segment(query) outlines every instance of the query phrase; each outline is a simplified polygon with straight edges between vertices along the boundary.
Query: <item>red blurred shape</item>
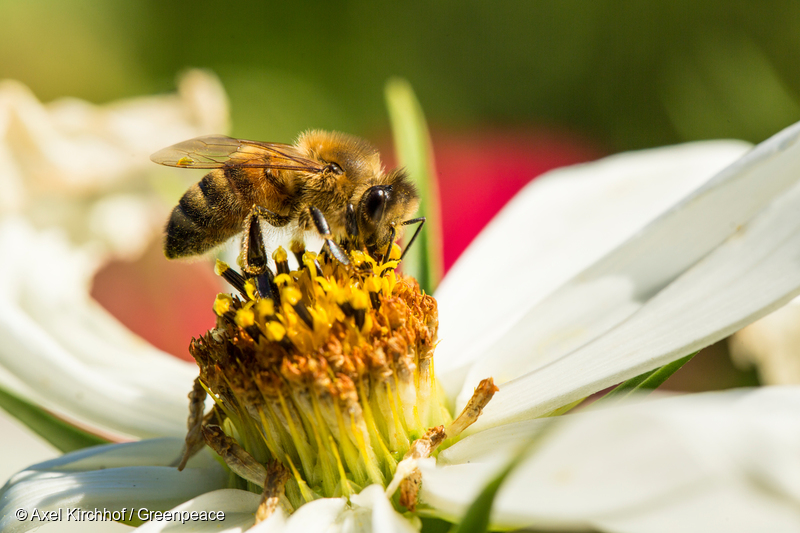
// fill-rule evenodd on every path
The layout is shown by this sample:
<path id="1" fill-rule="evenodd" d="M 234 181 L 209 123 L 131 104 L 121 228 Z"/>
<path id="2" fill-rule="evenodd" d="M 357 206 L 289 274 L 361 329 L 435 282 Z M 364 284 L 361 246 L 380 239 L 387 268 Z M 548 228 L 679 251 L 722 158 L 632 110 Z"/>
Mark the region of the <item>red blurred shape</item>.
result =
<path id="1" fill-rule="evenodd" d="M 442 216 L 444 267 L 446 272 L 472 240 L 502 207 L 521 189 L 535 177 L 555 168 L 593 160 L 605 154 L 596 145 L 577 136 L 541 129 L 485 129 L 461 132 L 434 129 L 431 134 L 439 183 Z M 390 158 L 386 157 L 388 167 L 395 164 Z M 392 151 L 386 149 L 383 153 L 388 156 Z"/>
<path id="2" fill-rule="evenodd" d="M 187 349 L 191 338 L 200 336 L 216 324 L 212 306 L 215 296 L 220 290 L 220 284 L 213 271 L 213 265 L 207 260 L 194 262 L 168 261 L 163 255 L 160 242 L 154 242 L 140 259 L 132 262 L 113 261 L 107 265 L 95 276 L 91 295 L 128 328 L 158 348 L 185 360 L 194 361 Z"/>

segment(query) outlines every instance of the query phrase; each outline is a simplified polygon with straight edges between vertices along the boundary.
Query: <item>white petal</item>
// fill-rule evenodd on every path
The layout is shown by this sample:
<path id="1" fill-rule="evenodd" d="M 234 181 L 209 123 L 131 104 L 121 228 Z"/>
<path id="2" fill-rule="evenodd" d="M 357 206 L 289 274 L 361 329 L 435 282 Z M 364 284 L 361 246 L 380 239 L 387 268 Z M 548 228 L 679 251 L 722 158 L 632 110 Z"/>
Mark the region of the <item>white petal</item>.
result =
<path id="1" fill-rule="evenodd" d="M 397 512 L 392 506 L 385 494 L 384 488 L 378 485 L 371 485 L 363 490 L 357 495 L 351 497 L 351 503 L 354 507 L 350 512 L 356 515 L 362 512 L 369 515 L 362 528 L 343 528 L 343 532 L 354 533 L 364 532 L 385 533 L 416 533 L 417 529 L 412 526 L 410 522 Z"/>
<path id="2" fill-rule="evenodd" d="M 738 234 L 690 269 L 677 280 L 650 300 L 633 316 L 606 334 L 578 350 L 504 386 L 476 424 L 475 429 L 512 420 L 536 416 L 695 351 L 728 335 L 784 303 L 800 290 L 800 271 L 797 267 L 800 256 L 800 185 L 739 230 Z"/>
<path id="3" fill-rule="evenodd" d="M 36 231 L 19 219 L 0 219 L 0 248 L 15 252 L 0 265 L 0 365 L 17 379 L 11 386 L 23 384 L 25 388 L 19 392 L 57 412 L 116 433 L 141 437 L 184 434 L 188 403 L 186 396 L 197 373 L 196 366 L 158 351 L 123 327 L 87 295 L 94 265 L 90 249 L 73 249 L 58 231 Z"/>
<path id="4" fill-rule="evenodd" d="M 134 507 L 156 510 L 165 510 L 200 494 L 224 487 L 229 475 L 204 451 L 181 472 L 170 466 L 162 466 L 174 461 L 181 448 L 178 439 L 161 439 L 154 441 L 97 447 L 69 454 L 57 459 L 35 465 L 11 478 L 3 489 L 0 499 L 0 530 L 10 532 L 25 531 L 38 526 L 38 522 L 15 520 L 14 511 L 21 508 L 31 512 L 35 509 L 45 512 L 57 509 L 107 509 L 111 511 Z"/>
<path id="5" fill-rule="evenodd" d="M 556 170 L 537 179 L 520 192 L 495 218 L 462 255 L 443 281 L 436 294 L 439 301 L 441 344 L 437 347 L 436 360 L 438 374 L 447 387 L 453 380 L 447 375 L 483 354 L 483 349 L 501 335 L 529 309 L 562 284 L 633 235 L 642 227 L 745 152 L 750 145 L 732 140 L 695 143 L 617 155 L 592 163 Z"/>
<path id="6" fill-rule="evenodd" d="M 794 505 L 781 502 L 759 490 L 734 484 L 728 485 L 718 485 L 668 499 L 655 508 L 645 509 L 628 513 L 621 517 L 599 518 L 593 522 L 601 530 L 622 533 L 670 533 L 675 531 L 704 533 L 710 531 L 725 531 L 725 533 L 749 533 L 759 531 L 768 531 L 772 533 L 793 533 L 800 530 L 800 518 Z M 711 509 L 716 510 L 715 514 L 708 513 Z"/>
<path id="7" fill-rule="evenodd" d="M 331 533 L 340 531 L 340 527 L 338 523 L 345 511 L 347 504 L 345 498 L 324 498 L 305 504 L 292 514 L 286 524 L 284 531 L 286 533 L 329 532 Z"/>
<path id="8" fill-rule="evenodd" d="M 557 419 L 537 450 L 506 481 L 499 492 L 493 512 L 492 524 L 503 527 L 588 528 L 616 531 L 784 531 L 800 529 L 800 457 L 800 387 L 749 392 L 731 391 L 665 399 L 588 412 Z M 548 421 L 541 419 L 495 428 L 468 437 L 440 454 L 440 466 L 423 465 L 422 499 L 456 519 L 519 445 Z"/>
<path id="9" fill-rule="evenodd" d="M 795 262 L 798 242 L 785 227 L 800 224 L 796 185 L 800 163 L 800 124 L 796 124 L 754 149 L 691 196 L 535 307 L 471 369 L 459 399 L 465 402 L 478 380 L 491 375 L 501 382 L 526 372 L 536 371 L 506 384 L 486 412 L 502 409 L 506 417 L 535 411 L 541 414 L 549 406 L 569 397 L 565 404 L 603 388 L 666 363 L 721 338 L 789 300 L 798 289 Z M 611 330 L 607 335 L 569 355 L 563 356 Z M 508 409 L 509 399 L 521 409 L 512 414 Z M 540 388 L 540 379 L 551 380 Z M 487 423 L 493 414 L 478 422 Z"/>
<path id="10" fill-rule="evenodd" d="M 137 466 L 173 466 L 182 453 L 183 439 L 171 438 L 160 438 L 120 444 L 112 444 L 92 447 L 68 453 L 58 457 L 32 465 L 12 476 L 2 490 L 5 491 L 15 484 L 55 472 L 75 472 Z M 218 465 L 209 450 L 204 450 L 192 458 L 189 463 L 192 468 L 201 469 L 205 468 L 214 470 Z"/>
<path id="11" fill-rule="evenodd" d="M 278 507 L 273 514 L 267 520 L 255 525 L 248 530 L 248 533 L 282 533 L 285 531 L 287 518 L 282 509 Z"/>
<path id="12" fill-rule="evenodd" d="M 274 531 L 289 533 L 323 532 L 330 533 L 414 533 L 418 530 L 394 509 L 384 493 L 384 488 L 378 485 L 372 485 L 362 490 L 359 494 L 352 496 L 349 503 L 343 498 L 325 498 L 313 501 L 302 506 L 284 522 L 282 516 L 276 520 L 270 519 L 254 527 L 250 533 L 270 533 Z"/>
<path id="13" fill-rule="evenodd" d="M 178 531 L 183 533 L 198 532 L 240 533 L 249 529 L 253 524 L 255 517 L 255 512 L 261 499 L 260 495 L 248 491 L 232 489 L 221 489 L 201 495 L 173 508 L 169 512 L 169 520 L 163 518 L 160 520 L 154 519 L 135 530 L 139 533 L 156 533 L 172 531 Z M 200 512 L 213 513 L 214 520 L 200 520 L 199 516 L 192 520 L 191 512 Z M 264 524 L 279 522 L 283 518 L 279 509 L 278 521 L 268 520 Z M 275 529 L 261 529 L 265 533 L 269 531 L 280 531 Z M 222 521 L 219 518 L 219 512 L 223 513 Z"/>

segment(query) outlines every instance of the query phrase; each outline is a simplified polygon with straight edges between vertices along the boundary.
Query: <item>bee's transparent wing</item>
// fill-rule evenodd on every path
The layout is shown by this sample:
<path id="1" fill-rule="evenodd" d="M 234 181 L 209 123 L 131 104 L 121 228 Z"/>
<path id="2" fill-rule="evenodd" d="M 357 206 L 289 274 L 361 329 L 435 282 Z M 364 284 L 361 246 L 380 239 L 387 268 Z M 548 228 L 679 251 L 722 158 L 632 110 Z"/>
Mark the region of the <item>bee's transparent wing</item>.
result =
<path id="1" fill-rule="evenodd" d="M 229 166 L 248 168 L 270 168 L 280 170 L 291 170 L 311 172 L 319 172 L 323 169 L 321 165 L 300 155 L 295 147 L 290 145 L 237 139 L 221 135 L 210 135 L 196 138 L 182 142 L 161 150 L 150 156 L 152 161 L 163 165 L 182 168 L 214 169 Z"/>

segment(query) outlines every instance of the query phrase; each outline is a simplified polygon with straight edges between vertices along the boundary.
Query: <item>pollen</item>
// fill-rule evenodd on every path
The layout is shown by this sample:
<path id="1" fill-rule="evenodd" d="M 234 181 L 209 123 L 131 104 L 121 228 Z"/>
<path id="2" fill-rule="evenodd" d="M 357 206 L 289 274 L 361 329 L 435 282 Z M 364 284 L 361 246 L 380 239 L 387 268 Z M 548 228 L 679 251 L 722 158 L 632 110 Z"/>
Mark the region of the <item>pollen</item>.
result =
<path id="1" fill-rule="evenodd" d="M 204 440 L 229 464 L 236 486 L 262 494 L 275 506 L 275 487 L 264 487 L 267 470 L 276 468 L 287 476 L 278 475 L 284 496 L 278 499 L 288 512 L 315 498 L 353 495 L 369 484 L 397 485 L 398 465 L 421 439 L 430 439 L 430 430 L 453 425 L 434 375 L 432 357 L 437 340 L 438 316 L 436 299 L 423 293 L 414 279 L 396 272 L 401 252 L 395 245 L 386 259 L 377 260 L 361 250 L 348 250 L 350 265 L 343 264 L 325 253 L 295 253 L 300 260 L 297 270 L 289 269 L 287 253 L 280 247 L 273 255 L 277 274 L 247 278 L 220 261 L 215 271 L 235 287 L 237 295 L 219 294 L 215 301 L 216 327 L 189 345 L 200 370 L 193 396 L 186 453 L 195 453 Z M 214 409 L 204 416 L 197 394 L 205 390 L 214 400 Z"/>

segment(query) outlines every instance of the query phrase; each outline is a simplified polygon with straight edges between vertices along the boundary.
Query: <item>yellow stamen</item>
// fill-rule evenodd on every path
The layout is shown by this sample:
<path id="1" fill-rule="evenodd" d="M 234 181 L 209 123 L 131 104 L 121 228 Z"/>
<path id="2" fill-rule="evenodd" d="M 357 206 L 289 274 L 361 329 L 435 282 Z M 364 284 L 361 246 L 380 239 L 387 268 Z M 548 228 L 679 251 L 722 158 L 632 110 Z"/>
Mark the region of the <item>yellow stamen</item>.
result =
<path id="1" fill-rule="evenodd" d="M 213 307 L 215 313 L 219 316 L 221 316 L 228 312 L 231 308 L 233 303 L 232 297 L 229 294 L 219 293 L 216 298 Z"/>
<path id="2" fill-rule="evenodd" d="M 344 265 L 326 254 L 302 253 L 300 269 L 289 271 L 286 251 L 280 247 L 273 254 L 279 272 L 274 278 L 274 299 L 261 297 L 254 279 L 245 278 L 220 261 L 215 269 L 244 296 L 219 295 L 214 303 L 217 327 L 193 342 L 190 349 L 200 368 L 199 384 L 213 396 L 218 407 L 215 416 L 223 435 L 214 437 L 235 471 L 248 477 L 250 490 L 264 490 L 264 510 L 274 509 L 279 496 L 273 488 L 256 485 L 263 477 L 261 467 L 277 461 L 289 475 L 282 504 L 295 508 L 318 497 L 349 496 L 371 483 L 385 484 L 397 476 L 398 463 L 410 450 L 414 441 L 426 434 L 432 423 L 449 427 L 451 420 L 438 395 L 432 362 L 438 324 L 436 300 L 421 293 L 416 282 L 395 273 L 401 251 L 394 245 L 385 264 L 359 250 L 348 250 L 350 265 Z M 197 408 L 192 416 L 197 427 Z M 291 252 L 300 255 L 297 245 Z M 229 444 L 234 441 L 243 451 Z"/>

